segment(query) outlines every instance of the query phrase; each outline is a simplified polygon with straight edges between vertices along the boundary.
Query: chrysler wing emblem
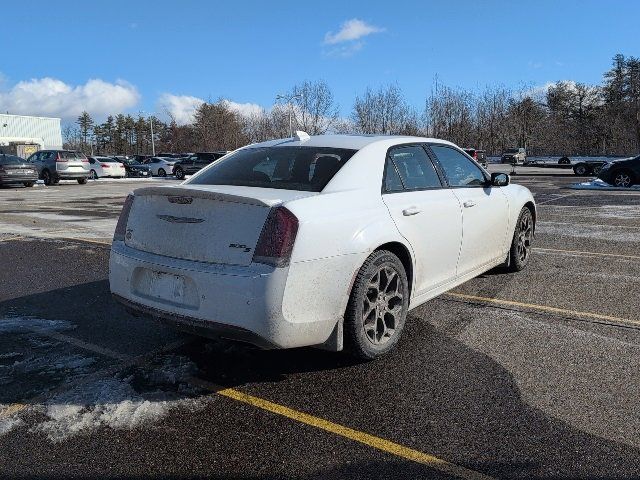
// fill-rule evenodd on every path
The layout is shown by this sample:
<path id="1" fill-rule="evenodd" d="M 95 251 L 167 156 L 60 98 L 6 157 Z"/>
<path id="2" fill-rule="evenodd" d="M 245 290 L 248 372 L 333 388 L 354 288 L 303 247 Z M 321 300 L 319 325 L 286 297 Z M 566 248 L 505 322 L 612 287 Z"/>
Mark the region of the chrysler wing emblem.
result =
<path id="1" fill-rule="evenodd" d="M 190 204 L 194 201 L 192 197 L 180 196 L 169 196 L 167 200 L 171 203 L 180 204 Z"/>
<path id="2" fill-rule="evenodd" d="M 168 215 L 155 215 L 160 219 L 166 221 L 170 223 L 176 223 L 183 224 L 187 223 L 192 224 L 201 223 L 205 220 L 200 218 L 184 217 L 179 217 Z"/>

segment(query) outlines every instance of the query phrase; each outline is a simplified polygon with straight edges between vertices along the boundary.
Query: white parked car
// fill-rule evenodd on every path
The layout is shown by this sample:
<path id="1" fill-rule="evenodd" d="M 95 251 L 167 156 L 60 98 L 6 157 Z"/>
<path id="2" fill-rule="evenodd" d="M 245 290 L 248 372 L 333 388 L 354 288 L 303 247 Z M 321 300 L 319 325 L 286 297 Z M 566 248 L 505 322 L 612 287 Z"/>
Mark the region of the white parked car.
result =
<path id="1" fill-rule="evenodd" d="M 89 179 L 97 179 L 102 177 L 123 178 L 126 176 L 126 171 L 123 165 L 115 159 L 111 157 L 94 156 L 92 157 L 88 157 L 90 170 L 89 175 Z"/>
<path id="2" fill-rule="evenodd" d="M 333 135 L 310 137 L 301 132 L 294 138 L 249 145 L 204 169 L 179 186 L 141 188 L 128 196 L 117 225 L 110 257 L 110 288 L 116 299 L 134 313 L 145 313 L 207 336 L 220 336 L 270 348 L 288 348 L 313 345 L 338 351 L 345 347 L 359 357 L 370 359 L 387 352 L 399 341 L 409 310 L 502 263 L 514 272 L 525 267 L 530 259 L 536 214 L 533 197 L 526 187 L 510 184 L 508 174 L 489 174 L 455 145 L 441 140 L 411 137 Z"/>
<path id="3" fill-rule="evenodd" d="M 152 157 L 145 163 L 149 168 L 152 176 L 158 176 L 165 177 L 168 175 L 172 174 L 174 165 L 178 159 L 166 157 Z"/>

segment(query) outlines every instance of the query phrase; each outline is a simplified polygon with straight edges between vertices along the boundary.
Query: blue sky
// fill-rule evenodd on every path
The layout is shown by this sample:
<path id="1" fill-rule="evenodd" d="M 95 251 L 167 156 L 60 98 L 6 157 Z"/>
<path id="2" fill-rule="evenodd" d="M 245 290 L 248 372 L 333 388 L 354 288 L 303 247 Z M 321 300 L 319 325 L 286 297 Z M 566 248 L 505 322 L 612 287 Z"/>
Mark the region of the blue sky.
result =
<path id="1" fill-rule="evenodd" d="M 224 98 L 240 104 L 255 104 L 268 108 L 275 102 L 275 95 L 306 79 L 323 79 L 331 86 L 343 115 L 349 115 L 354 97 L 370 87 L 398 83 L 410 103 L 420 110 L 437 74 L 441 84 L 478 89 L 488 84 L 514 87 L 543 85 L 551 81 L 567 79 L 599 84 L 615 53 L 640 56 L 638 26 L 639 1 L 497 1 L 374 1 L 274 2 L 243 1 L 225 2 L 180 0 L 85 2 L 59 1 L 51 2 L 8 2 L 3 7 L 2 39 L 5 47 L 0 55 L 0 110 L 15 113 L 74 117 L 79 109 L 86 109 L 99 118 L 111 111 L 160 111 L 167 107 L 184 116 L 200 100 Z"/>

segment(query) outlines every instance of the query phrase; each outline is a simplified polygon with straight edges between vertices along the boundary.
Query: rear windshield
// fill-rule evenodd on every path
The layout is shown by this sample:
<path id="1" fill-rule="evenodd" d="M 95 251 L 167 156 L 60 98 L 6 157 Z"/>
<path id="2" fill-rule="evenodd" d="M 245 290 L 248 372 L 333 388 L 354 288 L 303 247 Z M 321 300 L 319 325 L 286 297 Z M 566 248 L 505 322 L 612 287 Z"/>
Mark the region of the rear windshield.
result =
<path id="1" fill-rule="evenodd" d="M 2 154 L 4 155 L 0 155 L 0 165 L 22 164 L 25 163 L 25 160 L 17 156 L 10 155 L 6 155 Z"/>
<path id="2" fill-rule="evenodd" d="M 320 147 L 279 147 L 252 148 L 241 150 L 218 162 L 188 182 L 192 184 L 248 186 L 289 190 L 320 192 L 347 161 L 357 150 Z"/>

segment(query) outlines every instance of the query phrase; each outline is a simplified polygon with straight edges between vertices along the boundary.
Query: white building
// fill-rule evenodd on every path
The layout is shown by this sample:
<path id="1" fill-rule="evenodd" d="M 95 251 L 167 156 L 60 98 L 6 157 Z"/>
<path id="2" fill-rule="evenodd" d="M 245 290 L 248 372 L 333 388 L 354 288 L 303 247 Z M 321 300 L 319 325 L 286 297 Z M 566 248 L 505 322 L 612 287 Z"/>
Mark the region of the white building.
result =
<path id="1" fill-rule="evenodd" d="M 39 146 L 39 149 L 62 149 L 61 118 L 55 118 L 0 114 L 0 146 L 23 144 L 34 144 Z"/>

